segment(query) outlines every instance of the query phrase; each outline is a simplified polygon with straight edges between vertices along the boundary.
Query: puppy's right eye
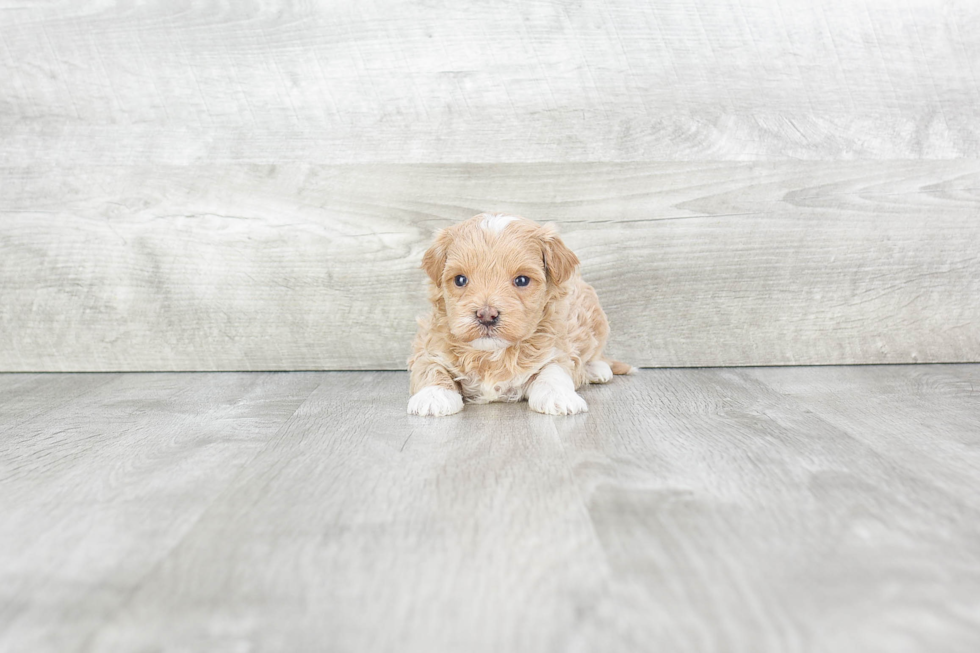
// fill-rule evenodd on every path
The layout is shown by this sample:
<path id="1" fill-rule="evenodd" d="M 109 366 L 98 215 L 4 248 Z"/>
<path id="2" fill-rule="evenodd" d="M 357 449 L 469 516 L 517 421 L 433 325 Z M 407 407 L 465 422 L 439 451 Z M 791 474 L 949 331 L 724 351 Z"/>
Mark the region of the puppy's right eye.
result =
<path id="1" fill-rule="evenodd" d="M 461 287 L 465 286 L 468 280 L 464 275 L 457 275 L 454 280 L 456 286 Z"/>

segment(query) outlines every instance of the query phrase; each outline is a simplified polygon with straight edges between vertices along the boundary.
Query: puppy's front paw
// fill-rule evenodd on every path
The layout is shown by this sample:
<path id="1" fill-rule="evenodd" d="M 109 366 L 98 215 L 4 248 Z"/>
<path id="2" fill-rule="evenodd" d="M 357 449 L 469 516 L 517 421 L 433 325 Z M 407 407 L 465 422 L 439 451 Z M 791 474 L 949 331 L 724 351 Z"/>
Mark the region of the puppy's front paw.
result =
<path id="1" fill-rule="evenodd" d="M 588 411 L 588 407 L 584 399 L 575 392 L 574 385 L 567 371 L 554 363 L 545 367 L 531 385 L 528 392 L 528 402 L 531 409 L 537 412 L 554 415 L 567 415 L 576 414 Z"/>
<path id="2" fill-rule="evenodd" d="M 459 393 L 437 386 L 429 386 L 423 388 L 411 397 L 408 403 L 408 414 L 423 416 L 446 416 L 460 412 L 463 408 L 463 400 Z"/>
<path id="3" fill-rule="evenodd" d="M 585 369 L 587 377 L 590 383 L 607 383 L 613 378 L 613 372 L 609 364 L 600 360 L 597 360 L 586 363 Z"/>
<path id="4" fill-rule="evenodd" d="M 536 412 L 554 415 L 571 415 L 589 411 L 584 399 L 573 390 L 569 390 L 558 388 L 551 388 L 531 393 L 528 400 L 530 408 Z"/>

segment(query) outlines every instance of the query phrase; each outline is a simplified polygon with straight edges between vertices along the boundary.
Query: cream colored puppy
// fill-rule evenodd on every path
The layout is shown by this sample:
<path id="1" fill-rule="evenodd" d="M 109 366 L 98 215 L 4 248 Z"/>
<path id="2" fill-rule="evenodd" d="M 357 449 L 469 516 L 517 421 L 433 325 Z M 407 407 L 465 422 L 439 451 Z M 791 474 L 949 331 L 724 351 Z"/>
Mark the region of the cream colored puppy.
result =
<path id="1" fill-rule="evenodd" d="M 412 395 L 407 406 L 409 414 L 443 416 L 460 412 L 465 401 L 473 403 L 528 400 L 531 410 L 554 415 L 574 414 L 588 411 L 587 404 L 575 390 L 585 383 L 606 383 L 616 374 L 630 374 L 630 365 L 602 358 L 609 328 L 595 292 L 577 273 L 578 258 L 567 248 L 550 225 L 543 226 L 518 216 L 485 213 L 440 231 L 423 258 L 422 267 L 430 277 L 429 296 L 433 308 L 430 317 L 421 320 L 409 362 Z"/>

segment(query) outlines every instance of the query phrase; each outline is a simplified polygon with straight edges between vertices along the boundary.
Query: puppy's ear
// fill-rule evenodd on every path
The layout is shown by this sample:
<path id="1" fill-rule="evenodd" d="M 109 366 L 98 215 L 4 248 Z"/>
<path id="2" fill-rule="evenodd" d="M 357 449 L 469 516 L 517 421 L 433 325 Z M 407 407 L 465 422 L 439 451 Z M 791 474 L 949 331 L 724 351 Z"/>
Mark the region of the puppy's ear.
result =
<path id="1" fill-rule="evenodd" d="M 434 242 L 430 248 L 424 253 L 421 266 L 438 288 L 442 286 L 442 274 L 446 264 L 448 249 L 452 241 L 452 237 L 448 229 L 441 229 L 436 235 Z"/>
<path id="2" fill-rule="evenodd" d="M 547 224 L 542 227 L 539 237 L 541 241 L 546 274 L 552 283 L 559 285 L 570 279 L 580 262 L 576 255 L 566 246 L 558 235 L 553 225 Z"/>

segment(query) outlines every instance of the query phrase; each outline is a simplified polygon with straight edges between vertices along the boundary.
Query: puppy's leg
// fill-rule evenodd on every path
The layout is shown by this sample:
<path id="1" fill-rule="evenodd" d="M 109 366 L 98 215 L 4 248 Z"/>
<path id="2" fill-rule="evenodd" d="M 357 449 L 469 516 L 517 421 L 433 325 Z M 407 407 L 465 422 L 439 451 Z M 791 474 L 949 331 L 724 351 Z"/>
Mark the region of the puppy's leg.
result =
<path id="1" fill-rule="evenodd" d="M 446 389 L 440 386 L 426 386 L 413 395 L 408 402 L 408 413 L 421 416 L 447 416 L 460 412 L 463 408 L 462 396 L 457 392 Z"/>
<path id="2" fill-rule="evenodd" d="M 602 360 L 594 360 L 589 362 L 585 365 L 585 369 L 587 378 L 590 383 L 594 383 L 603 384 L 609 382 L 613 376 L 613 371 L 609 364 Z"/>
<path id="3" fill-rule="evenodd" d="M 463 408 L 463 401 L 455 382 L 444 368 L 436 364 L 419 361 L 412 366 L 411 386 L 414 393 L 408 403 L 407 413 L 422 416 L 446 416 L 460 412 Z"/>
<path id="4" fill-rule="evenodd" d="M 574 382 L 569 372 L 559 365 L 553 363 L 544 367 L 537 377 L 531 384 L 528 390 L 528 402 L 531 409 L 537 412 L 555 415 L 577 414 L 588 411 L 588 407 L 584 399 L 575 392 Z"/>

